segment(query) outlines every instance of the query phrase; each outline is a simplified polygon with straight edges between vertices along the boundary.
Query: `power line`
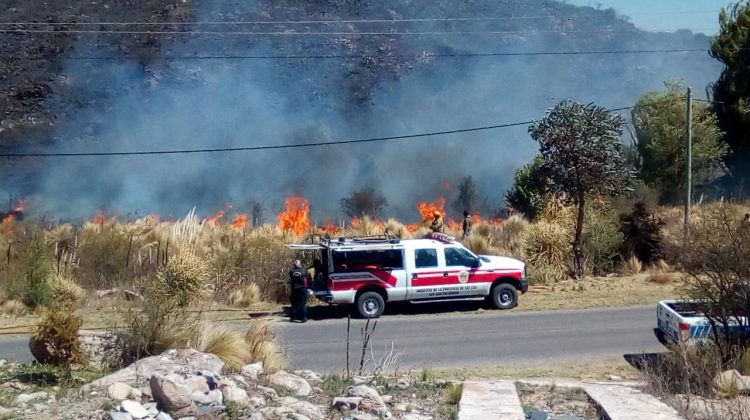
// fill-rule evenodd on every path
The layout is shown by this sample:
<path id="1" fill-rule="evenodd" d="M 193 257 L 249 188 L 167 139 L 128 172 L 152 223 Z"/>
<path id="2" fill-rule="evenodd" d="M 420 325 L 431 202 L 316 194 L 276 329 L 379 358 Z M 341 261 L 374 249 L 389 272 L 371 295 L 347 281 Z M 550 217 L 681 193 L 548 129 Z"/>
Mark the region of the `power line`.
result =
<path id="1" fill-rule="evenodd" d="M 640 50 L 578 51 L 554 51 L 467 53 L 424 53 L 408 55 L 398 54 L 380 56 L 376 54 L 292 55 L 205 55 L 183 56 L 149 56 L 148 59 L 153 60 L 260 60 L 287 59 L 337 59 L 382 58 L 451 58 L 474 57 L 500 57 L 533 56 L 602 55 L 677 53 L 706 53 L 707 49 L 642 49 Z M 126 60 L 135 58 L 131 56 L 75 56 L 63 58 L 67 60 L 90 61 Z M 9 59 L 31 61 L 49 60 L 49 57 L 22 57 L 6 55 L 2 57 Z"/>
<path id="2" fill-rule="evenodd" d="M 483 131 L 527 125 L 534 123 L 534 120 L 519 122 L 460 129 L 403 135 L 346 140 L 282 145 L 273 145 L 238 147 L 215 148 L 148 151 L 110 152 L 64 152 L 42 153 L 0 153 L 0 157 L 16 158 L 31 157 L 83 157 L 118 156 L 166 155 L 209 153 L 251 151 L 288 149 L 350 144 L 380 142 L 454 134 Z M 635 108 L 632 106 L 607 110 L 607 112 L 617 112 Z"/>
<path id="3" fill-rule="evenodd" d="M 134 21 L 126 22 L 32 22 L 28 21 L 22 22 L 0 22 L 0 26 L 99 26 L 145 26 L 172 25 L 181 26 L 204 25 L 265 25 L 325 24 L 392 23 L 450 22 L 498 21 L 511 20 L 560 19 L 568 20 L 589 17 L 602 17 L 603 13 L 593 13 L 568 16 L 552 15 L 497 16 L 493 17 L 454 17 L 412 18 L 370 19 L 356 19 L 352 20 L 344 19 L 337 20 L 331 19 L 283 20 L 212 21 L 174 22 L 165 21 L 159 22 L 138 22 Z M 701 10 L 697 11 L 661 11 L 627 14 L 631 16 L 674 15 L 707 14 L 716 14 L 715 10 Z"/>
<path id="4" fill-rule="evenodd" d="M 203 35 L 226 36 L 272 36 L 277 37 L 318 36 L 421 36 L 444 35 L 522 35 L 545 34 L 575 34 L 598 33 L 634 33 L 649 32 L 638 29 L 620 30 L 545 30 L 523 31 L 400 31 L 334 32 L 321 31 L 317 32 L 305 31 L 301 32 L 279 31 L 217 31 L 195 30 L 184 31 L 164 30 L 97 30 L 75 29 L 0 29 L 0 33 L 13 34 L 95 34 L 110 35 L 114 34 L 171 35 Z M 710 28 L 693 28 L 697 30 L 705 30 Z"/>

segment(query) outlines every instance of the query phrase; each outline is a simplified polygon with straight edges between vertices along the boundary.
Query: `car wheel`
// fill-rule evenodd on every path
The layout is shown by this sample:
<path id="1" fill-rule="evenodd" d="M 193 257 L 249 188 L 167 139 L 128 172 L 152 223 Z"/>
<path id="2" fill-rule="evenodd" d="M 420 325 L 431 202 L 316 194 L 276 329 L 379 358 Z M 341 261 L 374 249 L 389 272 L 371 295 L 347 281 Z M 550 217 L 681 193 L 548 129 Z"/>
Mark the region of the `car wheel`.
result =
<path id="1" fill-rule="evenodd" d="M 382 296 L 376 292 L 371 291 L 360 294 L 357 300 L 357 311 L 360 316 L 364 318 L 377 318 L 381 316 L 385 308 L 385 302 Z"/>
<path id="2" fill-rule="evenodd" d="M 510 309 L 517 306 L 517 291 L 511 284 L 499 284 L 492 288 L 490 295 L 490 301 L 493 307 L 499 309 Z"/>

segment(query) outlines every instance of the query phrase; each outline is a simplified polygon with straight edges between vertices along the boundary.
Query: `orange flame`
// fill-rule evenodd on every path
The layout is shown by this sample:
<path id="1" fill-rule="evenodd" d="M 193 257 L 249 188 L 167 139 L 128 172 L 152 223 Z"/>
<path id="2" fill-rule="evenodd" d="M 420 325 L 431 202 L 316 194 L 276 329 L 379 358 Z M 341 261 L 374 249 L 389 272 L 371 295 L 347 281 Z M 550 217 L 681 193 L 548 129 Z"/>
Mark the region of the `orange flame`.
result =
<path id="1" fill-rule="evenodd" d="M 350 221 L 352 228 L 356 228 L 355 229 L 360 227 L 362 222 L 361 223 L 361 219 L 359 217 L 355 217 Z"/>
<path id="2" fill-rule="evenodd" d="M 309 204 L 307 200 L 298 196 L 293 196 L 285 200 L 285 210 L 276 215 L 279 221 L 279 228 L 286 231 L 290 231 L 296 235 L 302 235 L 310 228 L 309 215 Z"/>
<path id="3" fill-rule="evenodd" d="M 224 209 L 218 211 L 212 215 L 205 220 L 209 223 L 214 223 L 218 221 L 219 219 L 223 218 L 225 214 L 228 210 L 232 208 L 232 204 L 231 203 L 227 203 Z"/>
<path id="4" fill-rule="evenodd" d="M 405 226 L 408 232 L 413 233 L 417 232 L 418 228 L 419 230 L 419 225 L 417 224 L 408 224 Z"/>
<path id="5" fill-rule="evenodd" d="M 248 215 L 243 213 L 240 213 L 235 215 L 231 223 L 232 227 L 239 230 L 243 230 L 246 226 L 248 221 Z"/>
<path id="6" fill-rule="evenodd" d="M 455 231 L 461 231 L 462 229 L 462 223 L 460 223 L 452 219 L 449 219 L 446 224 L 448 230 Z"/>
<path id="7" fill-rule="evenodd" d="M 434 212 L 439 212 L 443 218 L 445 215 L 444 207 L 445 203 L 445 199 L 440 196 L 434 203 L 426 202 L 420 202 L 417 206 L 418 211 L 419 211 L 422 217 L 423 221 L 431 220 L 434 216 Z"/>
<path id="8" fill-rule="evenodd" d="M 17 202 L 13 209 L 7 213 L 5 215 L 2 220 L 2 225 L 9 225 L 14 222 L 19 214 L 22 214 L 26 207 L 28 199 L 22 199 Z"/>
<path id="9" fill-rule="evenodd" d="M 106 217 L 103 211 L 99 210 L 95 214 L 91 222 L 93 224 L 97 225 L 101 227 L 105 224 L 106 220 Z"/>
<path id="10" fill-rule="evenodd" d="M 155 223 L 159 223 L 161 219 L 159 215 L 157 214 L 150 214 L 147 218 L 150 222 Z"/>
<path id="11" fill-rule="evenodd" d="M 330 219 L 326 219 L 324 223 L 323 232 L 330 235 L 334 235 L 339 233 L 340 232 L 340 228 L 333 223 Z"/>

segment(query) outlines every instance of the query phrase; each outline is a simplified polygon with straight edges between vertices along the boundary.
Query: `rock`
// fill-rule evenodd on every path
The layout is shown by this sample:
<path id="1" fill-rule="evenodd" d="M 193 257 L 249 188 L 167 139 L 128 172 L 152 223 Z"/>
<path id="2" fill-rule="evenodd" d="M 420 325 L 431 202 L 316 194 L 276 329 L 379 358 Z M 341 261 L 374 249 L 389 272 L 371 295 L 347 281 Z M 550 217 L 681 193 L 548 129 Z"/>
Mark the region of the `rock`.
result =
<path id="1" fill-rule="evenodd" d="M 98 290 L 94 293 L 98 298 L 102 298 L 119 293 L 121 291 L 117 288 L 112 288 L 114 289 Z"/>
<path id="2" fill-rule="evenodd" d="M 265 395 L 274 400 L 278 398 L 278 395 L 275 389 L 268 387 L 258 385 L 255 387 Z"/>
<path id="3" fill-rule="evenodd" d="M 141 419 L 149 416 L 148 411 L 139 403 L 135 401 L 126 399 L 120 403 L 120 407 L 136 419 Z"/>
<path id="4" fill-rule="evenodd" d="M 381 395 L 381 399 L 382 399 L 384 403 L 388 404 L 392 402 L 393 400 L 393 396 L 389 395 Z"/>
<path id="5" fill-rule="evenodd" d="M 264 373 L 264 369 L 261 361 L 257 363 L 249 364 L 242 367 L 241 374 L 246 377 L 247 377 L 257 381 L 258 377 Z"/>
<path id="6" fill-rule="evenodd" d="M 259 412 L 254 412 L 249 416 L 248 420 L 265 420 L 264 415 Z"/>
<path id="7" fill-rule="evenodd" d="M 291 407 L 297 415 L 301 415 L 306 417 L 312 420 L 323 420 L 325 417 L 320 407 L 308 401 L 298 401 L 290 405 L 290 409 Z"/>
<path id="8" fill-rule="evenodd" d="M 36 403 L 32 405 L 32 409 L 37 412 L 40 412 L 46 410 L 48 407 L 48 405 L 40 403 Z"/>
<path id="9" fill-rule="evenodd" d="M 158 415 L 156 415 L 155 419 L 158 420 L 173 420 L 171 416 L 167 413 L 163 412 L 159 412 Z"/>
<path id="10" fill-rule="evenodd" d="M 150 410 L 153 408 L 157 408 L 157 403 L 155 402 L 149 402 L 142 404 L 145 409 Z"/>
<path id="11" fill-rule="evenodd" d="M 13 410 L 0 406 L 0 418 L 3 418 L 7 416 L 11 416 L 13 414 Z"/>
<path id="12" fill-rule="evenodd" d="M 204 376 L 190 376 L 185 380 L 185 384 L 191 393 L 195 392 L 206 393 L 210 391 L 210 387 L 209 387 L 207 378 Z"/>
<path id="13" fill-rule="evenodd" d="M 294 413 L 293 409 L 289 407 L 282 406 L 280 407 L 268 407 L 260 411 L 264 417 L 273 418 L 281 417 L 285 415 Z"/>
<path id="14" fill-rule="evenodd" d="M 317 383 L 322 382 L 322 376 L 319 374 L 313 371 L 309 370 L 298 370 L 293 372 L 294 374 L 302 377 L 308 381 L 309 382 L 314 384 Z"/>
<path id="15" fill-rule="evenodd" d="M 259 395 L 255 395 L 249 398 L 249 407 L 255 410 L 257 410 L 261 408 L 266 406 L 266 401 L 264 397 Z"/>
<path id="16" fill-rule="evenodd" d="M 4 367 L 7 363 L 7 360 L 3 359 L 0 359 L 0 368 Z"/>
<path id="17" fill-rule="evenodd" d="M 371 383 L 374 378 L 371 376 L 353 376 L 352 378 L 352 382 L 354 385 L 358 385 L 367 384 Z"/>
<path id="18" fill-rule="evenodd" d="M 624 379 L 620 376 L 618 375 L 614 375 L 612 374 L 607 376 L 610 381 L 621 381 Z"/>
<path id="19" fill-rule="evenodd" d="M 216 388 L 218 389 L 222 389 L 226 387 L 234 388 L 237 386 L 232 380 L 227 378 L 219 379 L 216 383 Z"/>
<path id="20" fill-rule="evenodd" d="M 244 386 L 247 386 L 248 384 L 247 380 L 243 376 L 239 375 L 236 375 L 231 378 L 234 380 L 234 381 Z"/>
<path id="21" fill-rule="evenodd" d="M 396 404 L 392 407 L 393 411 L 403 413 L 409 411 L 409 410 L 406 404 L 400 403 L 398 404 Z"/>
<path id="22" fill-rule="evenodd" d="M 140 389 L 136 388 L 131 388 L 129 395 L 129 399 L 135 400 L 136 401 L 140 401 L 143 397 L 143 393 Z"/>
<path id="23" fill-rule="evenodd" d="M 128 342 L 128 335 L 123 332 L 116 333 L 109 331 L 102 332 L 100 331 L 80 330 L 78 336 L 82 352 L 86 357 L 90 366 L 98 368 L 107 368 L 115 366 L 119 363 L 124 343 Z"/>
<path id="24" fill-rule="evenodd" d="M 139 388 L 140 392 L 141 390 L 142 398 L 144 397 L 151 400 L 152 398 L 153 400 L 153 395 L 150 388 L 150 385 L 149 385 Z"/>
<path id="25" fill-rule="evenodd" d="M 305 416 L 298 413 L 292 413 L 290 414 L 286 414 L 281 417 L 281 420 L 313 420 Z"/>
<path id="26" fill-rule="evenodd" d="M 147 412 L 149 417 L 153 417 L 157 416 L 159 412 L 158 408 L 154 406 L 154 407 L 147 408 Z"/>
<path id="27" fill-rule="evenodd" d="M 12 404 L 15 405 L 26 404 L 30 402 L 42 400 L 46 400 L 49 395 L 45 392 L 42 391 L 29 394 L 20 394 L 14 398 Z"/>
<path id="28" fill-rule="evenodd" d="M 433 417 L 419 414 L 415 414 L 411 413 L 412 414 L 406 414 L 399 419 L 403 420 L 433 420 Z"/>
<path id="29" fill-rule="evenodd" d="M 109 416 L 110 420 L 133 420 L 133 416 L 126 412 L 122 412 L 113 410 L 109 412 Z"/>
<path id="30" fill-rule="evenodd" d="M 130 385 L 121 382 L 117 382 L 108 386 L 107 391 L 107 396 L 111 399 L 119 402 L 120 401 L 127 399 L 130 395 L 132 388 Z"/>
<path id="31" fill-rule="evenodd" d="M 191 398 L 195 403 L 205 405 L 223 405 L 223 395 L 221 391 L 217 390 L 208 391 L 206 394 L 196 390 L 191 393 Z"/>
<path id="32" fill-rule="evenodd" d="M 741 375 L 739 371 L 735 370 L 727 370 L 718 375 L 714 380 L 714 385 L 717 391 L 721 394 L 726 394 L 729 390 L 734 389 L 741 393 L 750 391 L 750 377 Z"/>
<path id="33" fill-rule="evenodd" d="M 311 393 L 311 388 L 307 380 L 292 374 L 286 372 L 281 370 L 269 376 L 268 379 L 271 384 L 285 388 L 293 392 L 298 396 L 307 396 Z"/>
<path id="34" fill-rule="evenodd" d="M 367 413 L 352 413 L 351 416 L 352 420 L 380 420 L 380 417 Z"/>
<path id="35" fill-rule="evenodd" d="M 141 295 L 135 292 L 128 290 L 123 290 L 123 294 L 126 300 L 128 301 L 139 300 L 143 301 L 145 299 Z"/>
<path id="36" fill-rule="evenodd" d="M 390 414 L 386 405 L 376 390 L 371 387 L 364 385 L 357 385 L 348 391 L 347 396 L 352 397 L 361 397 L 360 409 L 373 412 L 386 417 L 390 417 Z"/>
<path id="37" fill-rule="evenodd" d="M 216 355 L 204 353 L 191 349 L 174 349 L 166 351 L 160 355 L 144 358 L 119 371 L 99 379 L 90 384 L 94 387 L 106 387 L 115 382 L 136 383 L 139 378 L 151 378 L 155 373 L 164 376 L 171 374 L 186 374 L 198 371 L 220 372 L 225 364 Z"/>
<path id="38" fill-rule="evenodd" d="M 363 399 L 360 397 L 335 397 L 332 402 L 331 406 L 335 409 L 340 410 L 345 409 L 352 410 L 356 410 Z"/>
<path id="39" fill-rule="evenodd" d="M 241 407 L 246 407 L 250 405 L 249 398 L 245 390 L 235 387 L 225 387 L 220 390 L 223 396 L 223 402 L 231 401 L 234 402 Z"/>
<path id="40" fill-rule="evenodd" d="M 190 396 L 190 391 L 184 384 L 178 383 L 171 379 L 156 374 L 150 377 L 151 392 L 160 408 L 164 409 L 170 412 L 175 412 L 192 406 L 193 402 Z"/>

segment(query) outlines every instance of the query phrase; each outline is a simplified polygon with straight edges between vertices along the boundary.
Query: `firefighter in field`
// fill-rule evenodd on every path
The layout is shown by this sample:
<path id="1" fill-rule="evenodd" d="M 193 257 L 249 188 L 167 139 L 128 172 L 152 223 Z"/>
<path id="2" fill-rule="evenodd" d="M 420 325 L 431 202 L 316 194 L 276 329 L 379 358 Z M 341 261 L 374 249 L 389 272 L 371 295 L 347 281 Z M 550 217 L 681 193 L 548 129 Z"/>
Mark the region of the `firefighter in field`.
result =
<path id="1" fill-rule="evenodd" d="M 435 211 L 433 214 L 434 219 L 433 220 L 430 226 L 430 230 L 431 229 L 433 233 L 442 233 L 443 231 L 443 221 L 441 213 L 439 211 Z"/>
<path id="2" fill-rule="evenodd" d="M 472 232 L 472 222 L 473 224 L 472 218 L 468 211 L 464 211 L 463 214 L 464 218 L 463 222 L 462 227 L 463 232 L 462 239 L 466 239 L 470 237 Z"/>
<path id="3" fill-rule="evenodd" d="M 290 315 L 290 321 L 299 321 L 303 323 L 307 321 L 307 311 L 306 307 L 307 291 L 309 280 L 306 273 L 302 268 L 301 260 L 295 260 L 292 268 L 289 272 L 291 290 L 290 301 L 291 306 Z"/>

